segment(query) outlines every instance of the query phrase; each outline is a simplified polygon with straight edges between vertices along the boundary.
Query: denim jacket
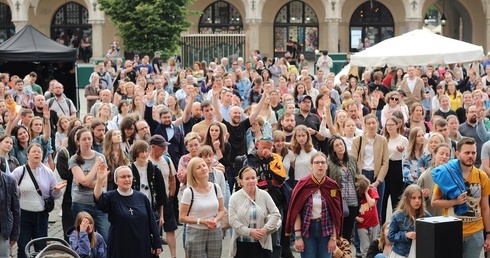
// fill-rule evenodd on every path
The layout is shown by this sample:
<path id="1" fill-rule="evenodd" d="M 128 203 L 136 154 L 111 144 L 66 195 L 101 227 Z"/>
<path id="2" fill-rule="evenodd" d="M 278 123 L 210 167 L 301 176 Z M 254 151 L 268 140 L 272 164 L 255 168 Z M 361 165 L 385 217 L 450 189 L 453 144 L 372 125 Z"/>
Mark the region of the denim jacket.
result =
<path id="1" fill-rule="evenodd" d="M 411 219 L 409 215 L 401 212 L 396 212 L 393 216 L 389 225 L 388 240 L 393 244 L 392 251 L 399 255 L 404 256 L 408 256 L 411 248 L 412 240 L 406 237 L 406 233 L 411 231 L 415 231 L 415 222 Z M 430 217 L 431 216 L 428 212 L 424 212 L 426 217 Z"/>

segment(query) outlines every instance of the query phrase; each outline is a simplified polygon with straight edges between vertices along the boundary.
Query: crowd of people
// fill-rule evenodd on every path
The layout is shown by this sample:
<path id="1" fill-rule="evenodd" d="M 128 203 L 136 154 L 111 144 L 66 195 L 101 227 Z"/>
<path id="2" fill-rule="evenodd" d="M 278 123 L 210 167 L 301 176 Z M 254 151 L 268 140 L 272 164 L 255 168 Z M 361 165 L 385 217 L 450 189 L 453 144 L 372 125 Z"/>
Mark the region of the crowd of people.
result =
<path id="1" fill-rule="evenodd" d="M 0 76 L 0 110 L 1 118 L 0 159 L 1 181 L 0 202 L 4 208 L 0 210 L 0 257 L 9 256 L 11 245 L 18 244 L 18 257 L 25 257 L 24 248 L 30 240 L 47 235 L 48 217 L 54 199 L 63 196 L 61 216 L 65 238 L 77 253 L 91 257 L 154 257 L 162 253 L 162 244 L 168 244 L 170 257 L 177 257 L 175 230 L 182 225 L 186 257 L 293 257 L 292 251 L 301 253 L 301 257 L 330 257 L 350 253 L 350 244 L 355 246 L 357 257 L 413 257 L 416 239 L 415 220 L 420 217 L 451 215 L 463 220 L 463 258 L 473 258 L 490 249 L 489 175 L 490 171 L 490 119 L 486 117 L 490 104 L 490 60 L 490 56 L 481 63 L 355 69 L 358 73 L 342 75 L 336 83 L 328 51 L 321 51 L 314 75 L 302 54 L 295 61 L 288 53 L 282 58 L 262 58 L 260 50 L 251 52 L 249 60 L 224 58 L 194 63 L 192 68 L 183 69 L 171 58 L 164 67 L 157 50 L 152 60 L 147 56 L 112 63 L 110 55 L 95 67 L 85 88 L 87 115 L 78 119 L 76 105 L 63 94 L 64 86 L 56 80 L 50 81 L 46 91 L 36 84 L 36 73 L 31 73 L 23 79 L 2 72 Z M 230 254 L 223 254 L 221 241 L 227 234 L 231 235 Z M 33 247 L 39 252 L 46 245 L 41 243 Z"/>

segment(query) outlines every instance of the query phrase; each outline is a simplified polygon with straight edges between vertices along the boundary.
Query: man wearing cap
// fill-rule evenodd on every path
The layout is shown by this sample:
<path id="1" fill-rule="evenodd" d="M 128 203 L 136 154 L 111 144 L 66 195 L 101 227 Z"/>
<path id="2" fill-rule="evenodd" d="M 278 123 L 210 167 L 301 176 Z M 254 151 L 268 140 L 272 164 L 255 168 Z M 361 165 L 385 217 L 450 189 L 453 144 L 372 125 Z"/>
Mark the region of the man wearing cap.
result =
<path id="1" fill-rule="evenodd" d="M 282 158 L 277 154 L 272 152 L 273 144 L 273 137 L 265 135 L 256 142 L 256 149 L 254 150 L 248 155 L 245 164 L 257 170 L 257 186 L 261 189 L 267 191 L 272 198 L 282 217 L 284 214 L 284 209 L 287 205 L 286 197 L 284 195 L 281 190 L 281 186 L 285 183 L 286 177 L 286 171 L 282 162 Z M 271 234 L 272 240 L 272 246 L 273 248 L 271 257 L 280 257 L 281 253 L 281 228 L 279 230 Z"/>
<path id="2" fill-rule="evenodd" d="M 160 75 L 161 73 L 161 58 L 160 60 L 161 55 L 161 51 L 157 51 L 154 53 L 154 57 L 151 62 L 152 66 L 154 70 L 155 74 Z"/>
<path id="3" fill-rule="evenodd" d="M 163 229 L 166 234 L 166 238 L 170 251 L 171 257 L 176 257 L 176 248 L 175 231 L 177 228 L 177 222 L 174 210 L 174 201 L 176 201 L 176 170 L 171 160 L 168 156 L 164 156 L 168 145 L 170 145 L 162 136 L 157 134 L 152 136 L 149 143 L 151 149 L 149 155 L 149 160 L 155 164 L 160 168 L 165 184 L 165 190 L 168 198 L 164 205 L 164 220 Z"/>
<path id="4" fill-rule="evenodd" d="M 296 125 L 304 125 L 307 127 L 312 139 L 312 142 L 315 148 L 318 149 L 318 141 L 322 141 L 325 140 L 325 137 L 319 133 L 321 121 L 318 115 L 311 113 L 312 101 L 312 97 L 308 95 L 304 95 L 299 97 L 298 101 L 299 111 L 295 116 Z"/>
<path id="5" fill-rule="evenodd" d="M 421 103 L 424 98 L 425 100 L 425 88 L 423 80 L 420 78 L 415 76 L 415 67 L 410 65 L 407 69 L 408 76 L 401 82 L 400 89 L 404 90 L 406 95 L 405 99 L 406 106 L 411 107 L 412 104 L 416 102 Z"/>

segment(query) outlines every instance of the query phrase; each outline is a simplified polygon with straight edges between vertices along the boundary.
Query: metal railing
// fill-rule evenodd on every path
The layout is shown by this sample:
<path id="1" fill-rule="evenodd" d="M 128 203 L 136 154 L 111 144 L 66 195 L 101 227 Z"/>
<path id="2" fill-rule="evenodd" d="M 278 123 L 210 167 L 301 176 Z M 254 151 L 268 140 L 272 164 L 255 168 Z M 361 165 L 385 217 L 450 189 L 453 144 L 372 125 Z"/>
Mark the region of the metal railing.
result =
<path id="1" fill-rule="evenodd" d="M 183 34 L 180 38 L 181 40 L 182 68 L 190 67 L 193 68 L 193 63 L 196 61 L 203 61 L 211 62 L 216 56 L 219 60 L 224 57 L 228 58 L 230 63 L 240 57 L 244 57 L 246 54 L 246 39 L 245 34 Z"/>

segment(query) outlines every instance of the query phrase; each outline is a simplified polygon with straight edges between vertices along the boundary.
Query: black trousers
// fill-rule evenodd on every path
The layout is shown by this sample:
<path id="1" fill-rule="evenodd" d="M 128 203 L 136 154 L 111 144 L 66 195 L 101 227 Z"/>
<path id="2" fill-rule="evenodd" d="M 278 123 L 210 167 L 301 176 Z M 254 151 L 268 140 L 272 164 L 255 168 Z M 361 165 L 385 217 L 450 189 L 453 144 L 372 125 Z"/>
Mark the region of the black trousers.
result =
<path id="1" fill-rule="evenodd" d="M 404 185 L 402 171 L 402 160 L 390 160 L 387 174 L 385 178 L 385 188 L 383 200 L 383 211 L 377 211 L 381 212 L 382 218 L 381 226 L 386 220 L 388 198 L 391 194 L 391 199 L 392 209 L 395 210 L 398 204 L 400 197 L 403 193 L 404 189 Z"/>

